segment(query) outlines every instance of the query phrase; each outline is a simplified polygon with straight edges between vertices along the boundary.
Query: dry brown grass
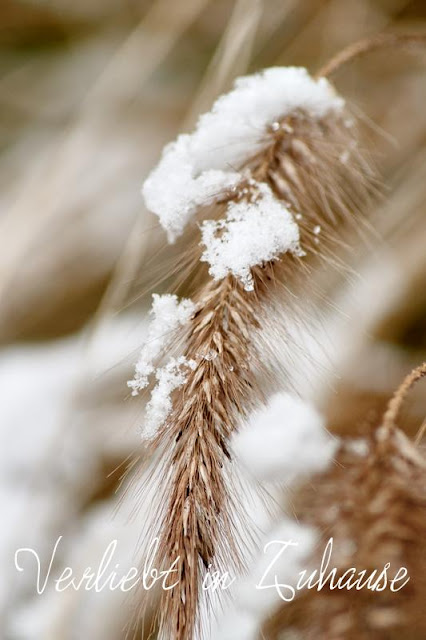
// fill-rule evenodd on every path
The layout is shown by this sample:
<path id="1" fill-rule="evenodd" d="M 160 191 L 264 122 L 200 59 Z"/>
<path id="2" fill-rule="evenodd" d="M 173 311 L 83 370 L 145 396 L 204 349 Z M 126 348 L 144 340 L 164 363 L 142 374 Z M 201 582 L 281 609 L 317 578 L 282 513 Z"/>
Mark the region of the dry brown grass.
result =
<path id="1" fill-rule="evenodd" d="M 294 213 L 303 212 L 300 225 L 301 245 L 308 257 L 298 259 L 284 254 L 281 259 L 253 269 L 254 292 L 248 292 L 232 275 L 218 282 L 205 281 L 193 297 L 199 309 L 186 329 L 183 339 L 185 357 L 198 363 L 174 397 L 173 409 L 154 444 L 154 448 L 165 452 L 167 473 L 162 479 L 166 515 L 161 523 L 158 563 L 168 568 L 179 557 L 176 577 L 179 587 L 163 593 L 160 618 L 160 636 L 179 640 L 190 640 L 199 621 L 197 616 L 202 579 L 211 564 L 216 571 L 239 566 L 239 541 L 235 539 L 235 512 L 238 508 L 238 500 L 232 500 L 228 481 L 232 474 L 232 459 L 229 450 L 229 438 L 250 410 L 264 398 L 260 381 L 268 375 L 253 337 L 261 334 L 261 316 L 269 311 L 272 298 L 284 308 L 304 289 L 319 262 L 331 267 L 337 263 L 336 248 L 342 246 L 345 225 L 362 226 L 359 204 L 365 204 L 371 189 L 372 171 L 356 147 L 355 128 L 347 126 L 347 115 L 316 122 L 301 112 L 282 119 L 280 131 L 271 134 L 271 142 L 264 151 L 247 163 L 255 180 L 268 182 L 276 194 Z M 233 197 L 250 199 L 252 188 L 248 182 L 241 194 Z M 350 155 L 342 160 L 342 151 L 353 148 Z M 314 229 L 318 224 L 321 230 L 320 239 Z M 201 269 L 196 261 L 194 268 L 196 274 Z"/>
<path id="2" fill-rule="evenodd" d="M 304 593 L 292 604 L 279 607 L 265 622 L 260 637 L 270 640 L 277 640 L 286 628 L 301 632 L 306 640 L 392 640 L 403 637 L 419 640 L 426 634 L 426 618 L 422 604 L 426 596 L 426 549 L 425 545 L 426 465 L 424 458 L 395 424 L 400 404 L 410 386 L 426 372 L 424 364 L 407 377 L 391 401 L 383 419 L 364 442 L 368 451 L 358 451 L 351 441 L 343 443 L 333 466 L 328 471 L 313 478 L 296 496 L 297 514 L 301 522 L 315 526 L 322 534 L 313 566 L 318 566 L 326 541 L 333 537 L 333 554 L 329 566 L 338 568 L 337 579 L 354 566 L 357 571 L 366 570 L 366 577 L 376 570 L 378 576 L 383 567 L 389 563 L 387 588 L 377 591 L 362 590 L 356 591 L 330 589 L 328 585 L 320 591 L 312 590 Z M 409 583 L 401 591 L 391 592 L 389 583 L 401 567 L 407 568 Z"/>

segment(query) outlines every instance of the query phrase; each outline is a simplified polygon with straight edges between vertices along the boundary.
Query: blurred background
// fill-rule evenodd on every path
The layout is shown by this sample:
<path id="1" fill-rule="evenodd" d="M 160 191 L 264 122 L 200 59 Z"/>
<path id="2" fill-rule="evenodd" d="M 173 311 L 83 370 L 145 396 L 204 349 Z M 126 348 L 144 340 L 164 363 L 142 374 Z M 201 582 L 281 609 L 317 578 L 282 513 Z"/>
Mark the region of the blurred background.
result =
<path id="1" fill-rule="evenodd" d="M 0 460 L 0 501 L 3 514 L 0 529 L 0 637 L 5 640 L 67 639 L 120 640 L 133 602 L 117 592 L 55 592 L 49 586 L 41 597 L 34 590 L 35 561 L 27 558 L 24 572 L 17 572 L 12 558 L 17 547 L 33 547 L 47 566 L 57 536 L 63 536 L 52 569 L 57 574 L 66 565 L 77 568 L 98 564 L 106 545 L 115 537 L 120 541 L 117 563 L 133 565 L 141 524 L 149 504 L 136 505 L 120 482 L 130 456 L 142 456 L 137 432 L 143 402 L 130 400 L 126 385 L 144 336 L 151 291 L 166 276 L 170 261 L 157 220 L 144 209 L 139 187 L 164 145 L 180 131 L 189 129 L 217 95 L 230 87 L 235 76 L 273 65 L 302 65 L 313 71 L 346 44 L 381 31 L 426 31 L 426 3 L 420 0 L 82 0 L 19 1 L 3 0 L 0 13 Z M 333 304 L 324 311 L 330 340 L 324 342 L 328 365 L 311 372 L 306 394 L 325 415 L 331 431 L 361 434 L 379 417 L 391 393 L 410 368 L 426 360 L 426 54 L 386 50 L 351 64 L 335 75 L 334 82 L 365 123 L 365 143 L 378 165 L 384 184 L 384 197 L 367 213 L 371 227 L 366 241 L 354 238 L 349 260 L 353 275 L 328 282 L 328 293 Z M 426 413 L 426 397 L 420 388 L 412 396 L 403 424 L 414 437 Z"/>

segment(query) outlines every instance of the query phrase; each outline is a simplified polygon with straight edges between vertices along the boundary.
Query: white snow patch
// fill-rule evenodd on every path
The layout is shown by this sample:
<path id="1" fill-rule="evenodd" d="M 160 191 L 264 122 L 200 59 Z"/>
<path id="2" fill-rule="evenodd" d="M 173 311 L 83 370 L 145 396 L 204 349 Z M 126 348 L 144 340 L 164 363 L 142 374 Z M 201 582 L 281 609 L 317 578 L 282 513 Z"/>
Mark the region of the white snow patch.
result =
<path id="1" fill-rule="evenodd" d="M 179 302 L 176 295 L 167 294 L 163 295 L 153 294 L 153 303 L 150 313 L 153 317 L 148 330 L 147 340 L 142 349 L 136 366 L 134 379 L 128 382 L 128 386 L 132 389 L 132 395 L 137 395 L 139 391 L 147 386 L 149 382 L 149 377 L 155 370 L 155 360 L 158 358 L 170 339 L 174 331 L 188 322 L 195 311 L 196 306 L 190 299 L 183 299 Z"/>
<path id="2" fill-rule="evenodd" d="M 290 483 L 300 476 L 325 470 L 330 463 L 337 449 L 339 442 L 326 431 L 323 418 L 312 407 L 295 396 L 285 393 L 273 395 L 266 407 L 253 414 L 246 425 L 233 439 L 233 449 L 236 455 L 258 481 L 277 481 Z"/>
<path id="3" fill-rule="evenodd" d="M 171 358 L 167 364 L 156 371 L 157 384 L 152 391 L 151 397 L 146 408 L 146 415 L 143 430 L 143 435 L 144 439 L 150 439 L 154 437 L 158 430 L 164 423 L 172 408 L 171 393 L 184 384 L 190 369 L 195 369 L 196 365 L 196 361 L 186 359 L 183 355 L 178 358 Z"/>
<path id="4" fill-rule="evenodd" d="M 266 617 L 282 602 L 282 598 L 292 599 L 293 594 L 297 596 L 296 586 L 301 572 L 311 568 L 311 555 L 319 538 L 317 530 L 309 526 L 303 525 L 284 518 L 265 535 L 257 556 L 252 563 L 248 576 L 237 583 L 232 605 L 228 607 L 226 614 L 217 621 L 211 636 L 212 640 L 255 640 L 260 637 L 261 626 Z"/>
<path id="5" fill-rule="evenodd" d="M 165 147 L 161 161 L 146 180 L 143 187 L 143 194 L 147 208 L 158 216 L 162 227 L 167 231 L 169 243 L 173 243 L 177 237 L 181 235 L 186 225 L 199 206 L 211 204 L 220 195 L 226 190 L 234 187 L 241 181 L 241 176 L 238 172 L 217 170 L 206 170 L 200 173 L 196 169 L 191 148 L 191 135 L 180 135 L 177 140 Z"/>
<path id="6" fill-rule="evenodd" d="M 209 273 L 217 280 L 224 278 L 230 273 L 241 279 L 246 290 L 250 291 L 254 289 L 251 267 L 273 260 L 288 251 L 297 255 L 303 255 L 299 245 L 299 229 L 291 214 L 281 202 L 276 199 L 267 184 L 255 183 L 257 194 L 252 201 L 243 200 L 229 203 L 225 220 L 205 220 L 201 226 L 202 242 L 206 248 L 200 260 L 210 264 Z"/>
<path id="7" fill-rule="evenodd" d="M 304 68 L 292 67 L 273 67 L 256 74 L 237 79 L 233 90 L 217 99 L 211 111 L 201 116 L 193 133 L 180 135 L 176 140 L 165 147 L 160 162 L 148 177 L 143 186 L 142 191 L 147 208 L 157 215 L 171 243 L 183 232 L 184 228 L 199 206 L 210 204 L 225 191 L 237 186 L 242 177 L 240 173 L 243 164 L 268 141 L 268 125 L 272 125 L 281 118 L 300 109 L 312 117 L 318 120 L 331 112 L 340 112 L 344 106 L 344 100 L 338 96 L 325 78 L 313 79 Z"/>

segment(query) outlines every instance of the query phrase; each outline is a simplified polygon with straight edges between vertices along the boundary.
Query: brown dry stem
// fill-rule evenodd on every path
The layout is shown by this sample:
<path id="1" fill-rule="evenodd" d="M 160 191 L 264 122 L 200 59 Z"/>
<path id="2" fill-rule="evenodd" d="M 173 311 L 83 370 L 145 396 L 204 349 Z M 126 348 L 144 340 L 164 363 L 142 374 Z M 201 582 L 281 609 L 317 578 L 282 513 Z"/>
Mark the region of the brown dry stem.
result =
<path id="1" fill-rule="evenodd" d="M 383 426 L 389 430 L 396 426 L 397 424 L 402 405 L 409 391 L 417 381 L 426 376 L 426 363 L 424 363 L 413 370 L 404 380 L 390 401 L 383 419 Z"/>
<path id="2" fill-rule="evenodd" d="M 330 76 L 346 64 L 371 52 L 383 49 L 393 48 L 400 49 L 411 49 L 418 46 L 425 47 L 426 43 L 426 33 L 407 33 L 403 34 L 393 33 L 386 33 L 358 41 L 350 45 L 339 52 L 321 68 L 315 75 L 316 78 Z"/>
<path id="3" fill-rule="evenodd" d="M 282 259 L 253 268 L 254 291 L 246 291 L 240 281 L 230 276 L 219 282 L 199 278 L 200 263 L 195 261 L 193 277 L 199 284 L 194 296 L 198 309 L 184 337 L 184 355 L 198 364 L 174 396 L 172 412 L 153 445 L 166 453 L 165 473 L 163 478 L 165 513 L 161 523 L 158 563 L 168 567 L 178 558 L 175 576 L 179 586 L 162 594 L 160 621 L 160 637 L 169 640 L 191 640 L 195 629 L 202 626 L 198 612 L 202 580 L 210 564 L 214 570 L 229 570 L 239 563 L 240 550 L 234 520 L 239 501 L 232 496 L 232 459 L 228 441 L 241 420 L 253 406 L 264 400 L 260 384 L 267 374 L 253 337 L 261 332 L 261 319 L 274 297 L 279 296 L 280 306 L 289 305 L 300 281 L 305 281 L 322 262 L 339 267 L 335 251 L 343 242 L 343 231 L 348 225 L 359 227 L 362 223 L 354 215 L 370 194 L 372 172 L 356 145 L 354 128 L 348 125 L 347 116 L 331 116 L 318 123 L 301 112 L 281 121 L 278 131 L 270 132 L 270 143 L 246 165 L 256 181 L 266 181 L 288 208 L 302 217 L 298 220 L 305 259 L 283 254 Z M 245 191 L 229 197 L 251 198 L 250 181 Z"/>

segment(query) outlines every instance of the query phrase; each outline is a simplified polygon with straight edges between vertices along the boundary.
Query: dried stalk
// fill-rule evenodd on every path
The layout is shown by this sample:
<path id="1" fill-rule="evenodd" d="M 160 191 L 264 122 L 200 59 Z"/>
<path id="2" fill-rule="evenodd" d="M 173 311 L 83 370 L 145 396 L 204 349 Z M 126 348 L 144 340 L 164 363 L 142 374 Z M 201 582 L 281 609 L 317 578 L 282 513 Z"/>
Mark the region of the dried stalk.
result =
<path id="1" fill-rule="evenodd" d="M 426 43 L 426 33 L 407 33 L 403 34 L 393 33 L 384 34 L 379 35 L 355 42 L 339 52 L 330 60 L 316 73 L 316 77 L 329 77 L 346 64 L 371 52 L 384 49 L 395 48 L 399 51 L 406 48 L 410 50 L 418 46 L 424 47 Z"/>
<path id="2" fill-rule="evenodd" d="M 342 238 L 343 228 L 355 220 L 353 213 L 369 194 L 372 172 L 354 145 L 354 129 L 347 126 L 345 116 L 315 122 L 300 112 L 284 119 L 271 135 L 271 144 L 247 164 L 254 179 L 267 182 L 277 196 L 296 212 L 303 212 L 300 222 L 301 244 L 308 256 L 299 258 L 286 254 L 281 259 L 253 269 L 254 292 L 247 292 L 239 281 L 231 275 L 218 283 L 203 278 L 193 298 L 199 308 L 186 331 L 184 355 L 198 364 L 175 395 L 172 412 L 153 445 L 166 453 L 164 488 L 165 515 L 161 523 L 158 561 L 168 567 L 177 558 L 176 588 L 162 594 L 159 637 L 189 640 L 202 623 L 197 615 L 201 582 L 209 565 L 216 569 L 230 570 L 239 562 L 239 543 L 235 532 L 233 500 L 230 479 L 232 475 L 232 458 L 229 449 L 229 438 L 249 410 L 263 399 L 260 380 L 266 373 L 261 353 L 256 346 L 261 338 L 261 318 L 278 295 L 282 304 L 291 304 L 290 288 L 297 292 L 297 279 L 305 280 L 321 260 L 332 261 Z M 251 187 L 249 182 L 240 195 L 229 197 L 252 198 Z M 342 159 L 341 153 L 352 148 L 351 157 Z M 194 272 L 199 272 L 200 266 L 197 261 Z M 322 232 L 319 239 L 317 225 Z"/>
<path id="3" fill-rule="evenodd" d="M 423 438 L 426 432 L 426 420 L 424 420 L 417 434 L 414 442 L 416 447 L 419 446 L 419 445 Z"/>
<path id="4" fill-rule="evenodd" d="M 321 264 L 340 267 L 338 256 L 346 227 L 363 228 L 359 209 L 371 193 L 375 176 L 357 147 L 355 130 L 348 124 L 347 115 L 334 115 L 316 121 L 301 110 L 272 123 L 267 145 L 238 171 L 249 170 L 254 181 L 267 183 L 274 193 L 296 217 L 299 225 L 301 245 L 307 255 L 302 259 L 286 253 L 279 259 L 253 269 L 254 291 L 249 293 L 231 274 L 217 283 L 211 282 L 199 261 L 201 251 L 195 242 L 184 261 L 194 283 L 194 300 L 199 308 L 181 339 L 185 358 L 196 363 L 182 387 L 174 393 L 172 411 L 152 445 L 165 453 L 163 504 L 158 562 L 168 567 L 177 559 L 177 588 L 163 593 L 160 620 L 160 637 L 165 639 L 190 640 L 202 626 L 198 611 L 202 579 L 210 565 L 215 569 L 232 569 L 232 562 L 238 563 L 238 541 L 235 534 L 230 483 L 232 475 L 232 458 L 229 448 L 229 438 L 249 410 L 263 399 L 260 379 L 268 373 L 260 345 L 262 338 L 262 319 L 278 300 L 281 306 L 291 305 L 292 297 Z M 383 467 L 395 461 L 395 489 L 400 486 L 401 461 L 400 440 L 386 422 L 375 445 L 377 454 L 371 456 L 365 480 L 358 485 L 363 497 L 382 491 Z M 356 44 L 337 55 L 316 75 L 326 77 L 348 62 L 370 51 L 391 46 L 401 47 L 425 43 L 426 37 L 422 34 L 382 35 Z M 220 217 L 231 200 L 251 201 L 255 196 L 253 182 L 249 180 L 236 191 L 225 196 L 210 217 Z M 410 455 L 403 475 L 405 480 L 414 480 L 409 490 L 415 490 L 418 467 L 411 468 Z M 409 493 L 402 495 L 399 513 L 407 502 L 419 500 Z M 342 478 L 342 487 L 351 490 Z M 271 350 L 265 339 L 265 351 Z"/>
<path id="5" fill-rule="evenodd" d="M 318 544 L 318 555 L 322 553 L 326 541 L 332 536 L 334 547 L 330 567 L 338 567 L 340 576 L 351 567 L 367 571 L 367 575 L 376 569 L 380 572 L 386 563 L 390 562 L 389 581 L 401 567 L 407 568 L 410 582 L 395 594 L 388 588 L 382 591 L 370 591 L 365 588 L 361 591 L 331 590 L 327 586 L 319 592 L 314 590 L 303 593 L 293 605 L 280 607 L 264 624 L 259 637 L 269 640 L 279 640 L 289 627 L 303 634 L 304 640 L 392 640 L 403 637 L 419 640 L 426 635 L 426 617 L 423 612 L 426 593 L 425 569 L 426 565 L 426 526 L 425 522 L 426 498 L 426 462 L 395 424 L 401 402 L 413 382 L 424 374 L 424 364 L 407 377 L 391 401 L 381 426 L 372 433 L 367 454 L 361 453 L 349 445 L 343 445 L 332 468 L 314 479 L 315 492 L 311 484 L 302 489 L 299 496 L 299 516 L 302 521 L 316 527 L 323 533 L 323 543 Z M 313 560 L 316 567 L 319 561 L 318 557 Z"/>
<path id="6" fill-rule="evenodd" d="M 388 408 L 383 419 L 383 426 L 387 429 L 391 429 L 397 425 L 398 419 L 402 405 L 409 391 L 417 381 L 426 376 L 426 363 L 422 363 L 424 364 L 416 368 L 406 377 L 401 385 L 397 390 L 389 403 Z"/>

